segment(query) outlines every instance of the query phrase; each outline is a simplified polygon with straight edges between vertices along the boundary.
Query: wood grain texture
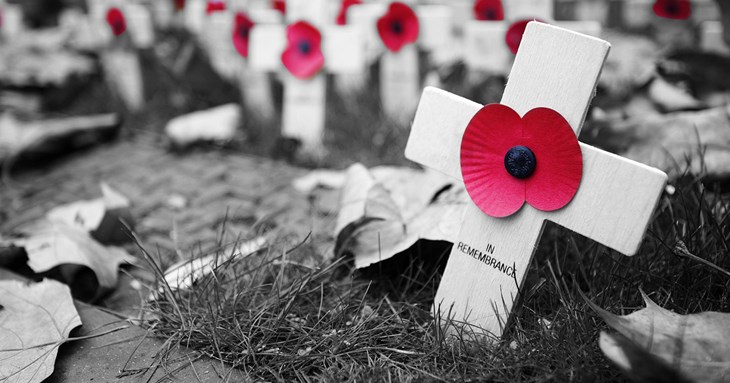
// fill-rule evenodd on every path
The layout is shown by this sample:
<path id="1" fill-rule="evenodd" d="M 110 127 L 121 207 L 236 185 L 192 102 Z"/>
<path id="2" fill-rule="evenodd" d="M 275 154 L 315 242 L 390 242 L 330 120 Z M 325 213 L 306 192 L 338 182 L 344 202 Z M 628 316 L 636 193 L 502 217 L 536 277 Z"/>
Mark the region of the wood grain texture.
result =
<path id="1" fill-rule="evenodd" d="M 636 252 L 666 182 L 666 175 L 658 170 L 582 144 L 583 178 L 577 194 L 565 208 L 551 213 L 542 212 L 526 205 L 514 215 L 506 218 L 493 218 L 486 215 L 474 205 L 468 206 L 460 234 L 455 240 L 451 255 L 434 303 L 441 314 L 471 324 L 485 332 L 500 336 L 523 281 L 546 220 L 550 220 L 628 255 Z M 609 47 L 606 42 L 540 23 L 530 23 L 515 62 L 502 102 L 523 115 L 532 108 L 546 106 L 556 110 L 564 116 L 575 132 L 579 132 Z M 461 137 L 469 121 L 482 105 L 430 87 L 424 92 L 406 151 L 407 157 L 456 178 L 461 178 L 459 155 Z"/>

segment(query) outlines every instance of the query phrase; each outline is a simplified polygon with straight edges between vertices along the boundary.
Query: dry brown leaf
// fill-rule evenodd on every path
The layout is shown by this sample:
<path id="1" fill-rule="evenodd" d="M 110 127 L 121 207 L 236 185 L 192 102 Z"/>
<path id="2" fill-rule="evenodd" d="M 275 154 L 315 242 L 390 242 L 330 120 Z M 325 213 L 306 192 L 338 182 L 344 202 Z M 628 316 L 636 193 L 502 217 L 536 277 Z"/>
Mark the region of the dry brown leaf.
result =
<path id="1" fill-rule="evenodd" d="M 35 273 L 44 273 L 60 265 L 69 264 L 87 266 L 93 271 L 97 278 L 99 285 L 103 288 L 112 288 L 116 286 L 118 269 L 119 265 L 128 263 L 133 264 L 137 260 L 121 248 L 103 246 L 90 237 L 89 234 L 77 228 L 62 223 L 43 220 L 25 229 L 26 238 L 9 240 L 13 245 L 24 248 L 28 257 L 28 265 Z"/>
<path id="2" fill-rule="evenodd" d="M 54 369 L 54 365 L 59 346 L 67 340 L 71 331 L 82 323 L 74 305 L 69 288 L 61 283 L 51 280 L 45 280 L 39 283 L 29 285 L 18 281 L 0 281 L 0 355 L 0 381 L 10 383 L 40 382 L 50 376 Z"/>
<path id="3" fill-rule="evenodd" d="M 224 249 L 220 253 L 212 254 L 199 258 L 179 262 L 171 266 L 165 271 L 164 278 L 167 285 L 171 290 L 188 289 L 192 287 L 196 282 L 214 271 L 217 267 L 230 261 L 235 258 L 248 256 L 261 250 L 266 244 L 266 239 L 262 236 Z M 161 286 L 156 293 L 163 293 L 165 290 L 165 286 Z M 156 294 L 152 293 L 148 299 L 152 300 L 156 298 Z"/>
<path id="4" fill-rule="evenodd" d="M 349 253 L 354 255 L 356 268 L 362 268 L 387 259 L 408 249 L 420 239 L 439 241 L 450 241 L 457 236 L 464 209 L 468 199 L 463 188 L 454 187 L 449 179 L 433 173 L 401 168 L 379 168 L 373 175 L 358 164 L 348 169 L 347 180 L 342 191 L 341 208 L 338 216 L 336 254 Z"/>
<path id="5" fill-rule="evenodd" d="M 628 315 L 620 316 L 607 312 L 588 300 L 588 304 L 604 319 L 608 325 L 639 347 L 646 351 L 690 380 L 698 382 L 730 382 L 730 313 L 708 312 L 686 315 L 681 315 L 662 308 L 641 292 L 647 307 Z M 623 368 L 628 365 L 632 375 L 636 375 L 642 368 L 649 368 L 649 364 L 644 363 L 640 360 L 620 359 L 621 355 L 637 355 L 628 351 L 624 353 L 607 353 L 605 354 Z M 605 346 L 601 349 L 613 350 L 609 340 L 604 340 Z M 614 359 L 615 354 L 620 357 Z"/>
<path id="6" fill-rule="evenodd" d="M 124 242 L 129 239 L 124 228 L 123 222 L 130 226 L 133 226 L 130 204 L 128 199 L 105 183 L 101 183 L 102 198 L 79 201 L 53 208 L 46 213 L 46 218 L 51 221 L 64 223 L 90 233 L 95 239 L 104 244 Z"/>

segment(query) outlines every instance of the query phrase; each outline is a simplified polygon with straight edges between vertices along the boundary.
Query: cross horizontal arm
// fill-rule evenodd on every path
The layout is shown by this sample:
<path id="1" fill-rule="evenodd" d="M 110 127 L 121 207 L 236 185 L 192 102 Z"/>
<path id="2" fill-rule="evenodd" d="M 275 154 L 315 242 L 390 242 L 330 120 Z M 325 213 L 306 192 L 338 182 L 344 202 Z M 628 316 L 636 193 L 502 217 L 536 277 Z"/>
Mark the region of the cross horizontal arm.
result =
<path id="1" fill-rule="evenodd" d="M 522 115 L 536 107 L 546 107 L 556 110 L 567 120 L 575 132 L 579 132 L 600 75 L 601 69 L 610 48 L 608 42 L 547 24 L 533 22 L 528 25 L 510 75 L 501 103 L 509 106 Z M 468 123 L 476 112 L 481 108 L 479 104 L 434 88 L 425 88 L 420 102 L 406 149 L 406 157 L 413 161 L 442 172 L 452 177 L 461 179 L 460 164 L 460 141 Z M 534 68 L 543 68 L 539 72 Z"/>
<path id="2" fill-rule="evenodd" d="M 326 26 L 321 29 L 322 35 L 322 51 L 325 57 L 325 71 L 338 74 L 361 73 L 365 66 L 365 44 L 362 32 L 359 28 L 352 26 Z M 281 56 L 286 47 L 287 42 L 286 33 L 286 27 L 281 25 L 257 25 L 252 29 L 250 37 L 250 50 L 249 63 L 254 70 L 263 71 L 276 71 L 282 68 Z"/>

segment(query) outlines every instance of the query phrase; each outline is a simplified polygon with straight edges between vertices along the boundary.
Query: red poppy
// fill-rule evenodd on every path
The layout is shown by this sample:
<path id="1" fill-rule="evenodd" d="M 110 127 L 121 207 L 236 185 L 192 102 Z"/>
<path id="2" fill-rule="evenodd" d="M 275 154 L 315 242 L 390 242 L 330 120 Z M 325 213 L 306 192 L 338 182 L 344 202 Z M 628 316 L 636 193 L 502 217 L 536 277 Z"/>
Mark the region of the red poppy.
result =
<path id="1" fill-rule="evenodd" d="M 406 4 L 399 2 L 393 2 L 385 15 L 378 19 L 377 24 L 378 32 L 386 48 L 393 52 L 397 52 L 404 46 L 411 43 L 415 43 L 419 35 L 419 21 L 414 11 Z"/>
<path id="2" fill-rule="evenodd" d="M 287 26 L 287 46 L 282 55 L 282 61 L 285 67 L 296 77 L 300 79 L 307 79 L 312 77 L 320 71 L 324 65 L 324 57 L 321 48 L 321 35 L 318 29 L 306 21 L 300 21 Z"/>
<path id="3" fill-rule="evenodd" d="M 538 19 L 522 19 L 524 20 L 519 20 L 511 24 L 506 34 L 506 43 L 513 54 L 516 54 L 522 39 L 522 37 L 529 22 L 534 21 L 542 21 Z"/>
<path id="4" fill-rule="evenodd" d="M 499 104 L 491 104 L 483 107 L 468 124 L 461 143 L 461 170 L 468 194 L 477 206 L 487 215 L 495 217 L 506 217 L 518 211 L 525 202 L 541 211 L 554 211 L 567 205 L 576 194 L 582 178 L 582 153 L 575 134 L 566 120 L 557 112 L 548 108 L 534 108 L 521 117 L 510 107 Z"/>
<path id="5" fill-rule="evenodd" d="M 362 4 L 362 0 L 342 0 L 341 5 L 336 21 L 337 25 L 347 25 L 347 11 L 350 6 Z"/>
<path id="6" fill-rule="evenodd" d="M 226 4 L 224 0 L 208 0 L 206 9 L 206 13 L 209 14 L 220 11 L 225 11 L 226 9 Z"/>
<path id="7" fill-rule="evenodd" d="M 286 1 L 284 0 L 272 0 L 272 8 L 278 11 L 283 15 L 287 14 L 286 13 Z"/>
<path id="8" fill-rule="evenodd" d="M 238 12 L 235 16 L 234 26 L 232 34 L 233 41 L 235 48 L 242 57 L 247 58 L 249 49 L 249 38 L 251 29 L 255 26 L 254 22 L 250 19 L 246 13 L 242 12 Z"/>
<path id="9" fill-rule="evenodd" d="M 474 15 L 476 20 L 485 21 L 495 21 L 504 19 L 504 11 L 503 6 L 501 0 L 476 0 L 473 7 Z"/>
<path id="10" fill-rule="evenodd" d="M 654 13 L 659 17 L 673 19 L 688 19 L 691 15 L 691 5 L 689 0 L 656 0 L 653 6 Z"/>
<path id="11" fill-rule="evenodd" d="M 173 0 L 174 2 L 175 9 L 178 11 L 180 11 L 184 10 L 185 6 L 186 0 Z"/>
<path id="12" fill-rule="evenodd" d="M 106 17 L 106 20 L 112 31 L 115 36 L 119 36 L 125 32 L 127 27 L 126 22 L 124 15 L 121 10 L 115 7 L 113 7 L 108 10 Z"/>

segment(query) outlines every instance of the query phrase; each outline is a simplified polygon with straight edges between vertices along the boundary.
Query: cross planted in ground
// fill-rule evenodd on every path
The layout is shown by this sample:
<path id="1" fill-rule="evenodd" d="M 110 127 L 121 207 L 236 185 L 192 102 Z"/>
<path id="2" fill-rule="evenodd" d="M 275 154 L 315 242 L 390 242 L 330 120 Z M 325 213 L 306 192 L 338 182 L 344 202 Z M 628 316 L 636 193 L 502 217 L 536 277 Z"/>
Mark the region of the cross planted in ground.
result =
<path id="1" fill-rule="evenodd" d="M 471 202 L 467 208 L 459 234 L 454 243 L 434 304 L 441 316 L 472 325 L 475 331 L 500 335 L 516 301 L 545 222 L 549 220 L 627 255 L 632 255 L 636 252 L 666 183 L 666 175 L 660 171 L 580 143 L 583 165 L 582 181 L 575 196 L 567 206 L 552 212 L 540 211 L 526 204 L 513 215 L 503 218 L 489 217 Z M 605 41 L 537 22 L 530 22 L 525 33 L 501 101 L 521 115 L 536 107 L 552 108 L 563 116 L 575 133 L 579 133 L 610 45 Z M 460 149 L 462 136 L 469 122 L 483 106 L 452 94 L 433 88 L 426 88 L 420 102 L 406 149 L 407 158 L 461 180 Z"/>
<path id="2" fill-rule="evenodd" d="M 324 68 L 312 78 L 304 80 L 296 78 L 283 68 L 281 56 L 286 46 L 286 26 L 269 24 L 256 26 L 251 30 L 249 63 L 252 70 L 267 71 L 281 71 L 284 76 L 284 93 L 282 125 L 282 136 L 300 139 L 307 150 L 317 149 L 321 146 L 325 122 L 326 73 L 343 74 L 360 73 L 365 70 L 364 42 L 359 29 L 349 26 L 324 25 L 319 27 L 322 37 L 322 51 L 325 58 Z"/>

